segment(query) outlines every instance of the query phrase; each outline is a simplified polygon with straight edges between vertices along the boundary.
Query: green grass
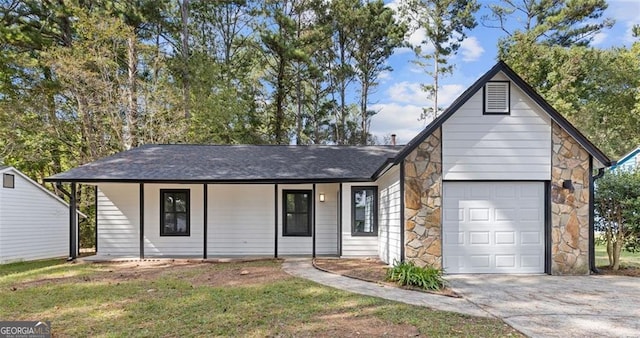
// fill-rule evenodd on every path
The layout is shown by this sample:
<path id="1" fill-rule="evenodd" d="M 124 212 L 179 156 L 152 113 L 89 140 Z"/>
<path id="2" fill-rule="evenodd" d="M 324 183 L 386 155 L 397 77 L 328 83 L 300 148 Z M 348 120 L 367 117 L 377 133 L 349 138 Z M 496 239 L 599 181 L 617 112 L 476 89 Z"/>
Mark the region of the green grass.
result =
<path id="1" fill-rule="evenodd" d="M 640 252 L 630 253 L 632 252 L 622 251 L 621 254 L 621 266 L 626 267 L 633 267 L 640 268 Z M 596 245 L 595 249 L 596 253 L 596 266 L 608 266 L 609 262 L 608 257 L 606 251 L 606 247 L 603 245 Z"/>
<path id="2" fill-rule="evenodd" d="M 0 265 L 0 317 L 4 320 L 50 320 L 55 336 L 102 336 L 107 337 L 138 336 L 353 336 L 361 334 L 366 336 L 401 333 L 405 330 L 427 336 L 518 336 L 521 335 L 498 319 L 478 318 L 403 304 L 372 297 L 361 296 L 322 286 L 306 280 L 290 277 L 279 278 L 275 281 L 242 285 L 213 286 L 202 282 L 203 275 L 214 279 L 233 270 L 255 267 L 278 269 L 280 262 L 274 261 L 228 264 L 198 264 L 185 268 L 158 268 L 144 278 L 144 270 L 136 267 L 122 271 L 109 264 L 71 264 L 58 260 Z"/>

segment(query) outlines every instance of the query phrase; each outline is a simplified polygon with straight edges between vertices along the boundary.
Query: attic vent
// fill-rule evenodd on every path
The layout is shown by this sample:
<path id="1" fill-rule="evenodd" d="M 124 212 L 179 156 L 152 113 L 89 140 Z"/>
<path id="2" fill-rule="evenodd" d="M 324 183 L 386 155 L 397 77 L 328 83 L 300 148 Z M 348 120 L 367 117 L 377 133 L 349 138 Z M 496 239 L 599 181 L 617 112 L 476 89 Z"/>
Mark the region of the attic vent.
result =
<path id="1" fill-rule="evenodd" d="M 509 103 L 509 82 L 488 82 L 485 86 L 484 92 L 485 96 L 484 107 L 485 105 L 484 113 L 489 114 L 509 114 L 510 110 Z"/>

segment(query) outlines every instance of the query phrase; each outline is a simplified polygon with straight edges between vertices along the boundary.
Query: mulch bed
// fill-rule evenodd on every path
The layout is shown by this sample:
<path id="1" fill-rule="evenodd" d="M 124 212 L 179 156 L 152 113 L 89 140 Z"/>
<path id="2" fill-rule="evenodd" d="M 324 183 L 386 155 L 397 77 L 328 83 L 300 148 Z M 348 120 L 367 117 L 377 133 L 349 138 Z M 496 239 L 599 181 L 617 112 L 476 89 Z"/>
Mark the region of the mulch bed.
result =
<path id="1" fill-rule="evenodd" d="M 640 268 L 634 267 L 622 267 L 618 270 L 613 270 L 609 267 L 598 267 L 600 274 L 607 275 L 629 276 L 632 277 L 640 277 Z"/>
<path id="2" fill-rule="evenodd" d="M 429 293 L 457 298 L 462 297 L 449 288 L 437 291 L 426 290 L 414 287 L 407 286 L 403 286 L 387 281 L 386 274 L 389 266 L 380 260 L 375 258 L 337 259 L 333 258 L 327 259 L 317 259 L 313 260 L 313 266 L 320 270 L 352 278 L 380 284 L 392 286 L 410 290 Z"/>

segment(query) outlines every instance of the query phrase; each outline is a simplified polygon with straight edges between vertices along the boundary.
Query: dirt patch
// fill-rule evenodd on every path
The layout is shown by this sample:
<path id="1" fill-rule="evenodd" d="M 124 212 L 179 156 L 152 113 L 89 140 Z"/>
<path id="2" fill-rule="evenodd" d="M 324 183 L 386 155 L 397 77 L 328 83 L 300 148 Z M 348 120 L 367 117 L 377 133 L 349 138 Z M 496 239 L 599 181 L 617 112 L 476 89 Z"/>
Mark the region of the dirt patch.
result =
<path id="1" fill-rule="evenodd" d="M 321 270 L 349 277 L 372 282 L 386 282 L 386 273 L 389 267 L 383 262 L 378 259 L 372 258 L 364 258 L 362 259 L 315 259 L 313 262 L 315 267 Z"/>
<path id="2" fill-rule="evenodd" d="M 388 265 L 376 258 L 365 258 L 361 259 L 314 259 L 313 264 L 318 269 L 328 272 L 348 277 L 376 283 L 398 287 L 410 290 L 430 293 L 458 298 L 462 297 L 449 288 L 438 291 L 429 291 L 415 287 L 405 286 L 400 286 L 394 283 L 387 281 L 386 274 L 389 267 Z"/>
<path id="3" fill-rule="evenodd" d="M 621 268 L 618 270 L 613 270 L 609 267 L 598 267 L 600 274 L 609 275 L 627 276 L 634 277 L 640 277 L 640 268 L 635 267 L 631 267 Z"/>
<path id="4" fill-rule="evenodd" d="M 190 279 L 194 285 L 223 286 L 237 286 L 256 285 L 269 283 L 279 281 L 293 277 L 286 273 L 279 267 L 272 267 L 248 266 L 247 267 L 219 270 L 209 274 L 200 274 Z"/>
<path id="5" fill-rule="evenodd" d="M 106 263 L 75 263 L 79 264 L 92 264 L 94 269 L 91 274 L 83 275 L 64 274 L 54 278 L 48 278 L 22 282 L 12 287 L 14 291 L 20 288 L 33 287 L 48 284 L 61 284 L 71 282 L 95 282 L 111 284 L 117 284 L 130 281 L 141 280 L 153 280 L 163 277 L 174 277 L 189 282 L 194 286 L 200 286 L 204 285 L 217 287 L 222 286 L 238 286 L 264 284 L 292 277 L 284 272 L 277 260 L 238 263 L 232 262 L 217 263 L 186 260 L 150 260 L 148 261 L 130 261 Z"/>

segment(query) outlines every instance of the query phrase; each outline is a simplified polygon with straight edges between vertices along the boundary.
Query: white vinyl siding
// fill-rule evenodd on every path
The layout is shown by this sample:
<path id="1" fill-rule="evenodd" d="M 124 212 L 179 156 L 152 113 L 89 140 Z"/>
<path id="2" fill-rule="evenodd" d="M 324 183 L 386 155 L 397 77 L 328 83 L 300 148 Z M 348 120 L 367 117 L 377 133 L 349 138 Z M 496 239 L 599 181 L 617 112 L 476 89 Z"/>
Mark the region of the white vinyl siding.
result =
<path id="1" fill-rule="evenodd" d="M 347 257 L 351 256 L 355 257 L 359 256 L 372 257 L 378 256 L 378 236 L 352 236 L 352 212 L 351 210 L 352 202 L 351 198 L 352 194 L 351 187 L 356 186 L 377 186 L 373 183 L 344 183 L 342 193 L 342 256 Z"/>
<path id="2" fill-rule="evenodd" d="M 5 263 L 13 261 L 31 260 L 66 256 L 69 251 L 69 208 L 60 200 L 41 188 L 38 183 L 24 177 L 16 171 L 10 169 L 5 172 L 14 176 L 14 188 L 0 188 L 0 249 L 0 263 Z"/>
<path id="3" fill-rule="evenodd" d="M 443 182 L 443 267 L 447 273 L 544 273 L 544 182 Z"/>
<path id="4" fill-rule="evenodd" d="M 396 166 L 383 175 L 378 181 L 379 201 L 379 213 L 378 224 L 379 228 L 378 247 L 379 257 L 384 263 L 391 264 L 400 260 L 400 230 L 401 226 L 400 213 L 400 186 L 399 167 Z"/>
<path id="5" fill-rule="evenodd" d="M 261 255 L 274 256 L 274 239 L 275 235 L 274 222 L 275 207 L 274 202 L 274 185 L 230 185 L 221 184 L 208 186 L 208 200 L 209 204 L 208 219 L 208 256 L 220 256 Z"/>
<path id="6" fill-rule="evenodd" d="M 316 255 L 331 255 L 335 256 L 338 252 L 337 240 L 338 234 L 338 203 L 337 196 L 339 184 L 316 184 Z M 320 202 L 318 197 L 320 193 L 325 193 L 325 202 Z"/>
<path id="7" fill-rule="evenodd" d="M 98 224 L 97 228 L 98 234 L 98 254 L 102 256 L 130 256 L 139 257 L 139 184 L 110 183 L 98 184 L 98 207 L 97 220 Z"/>
<path id="8" fill-rule="evenodd" d="M 443 176 L 444 180 L 549 180 L 551 175 L 551 130 L 549 118 L 537 105 L 516 86 L 511 86 L 511 115 L 483 115 L 483 95 L 481 89 L 442 125 L 443 140 L 442 144 Z M 500 74 L 494 79 L 503 80 L 504 76 Z"/>
<path id="9" fill-rule="evenodd" d="M 203 256 L 203 185 L 163 184 L 144 184 L 144 190 L 145 194 L 144 199 L 144 251 L 145 257 L 162 256 L 178 257 L 182 256 L 193 257 Z M 161 206 L 160 189 L 185 189 L 190 191 L 190 236 L 160 236 L 160 212 Z"/>

